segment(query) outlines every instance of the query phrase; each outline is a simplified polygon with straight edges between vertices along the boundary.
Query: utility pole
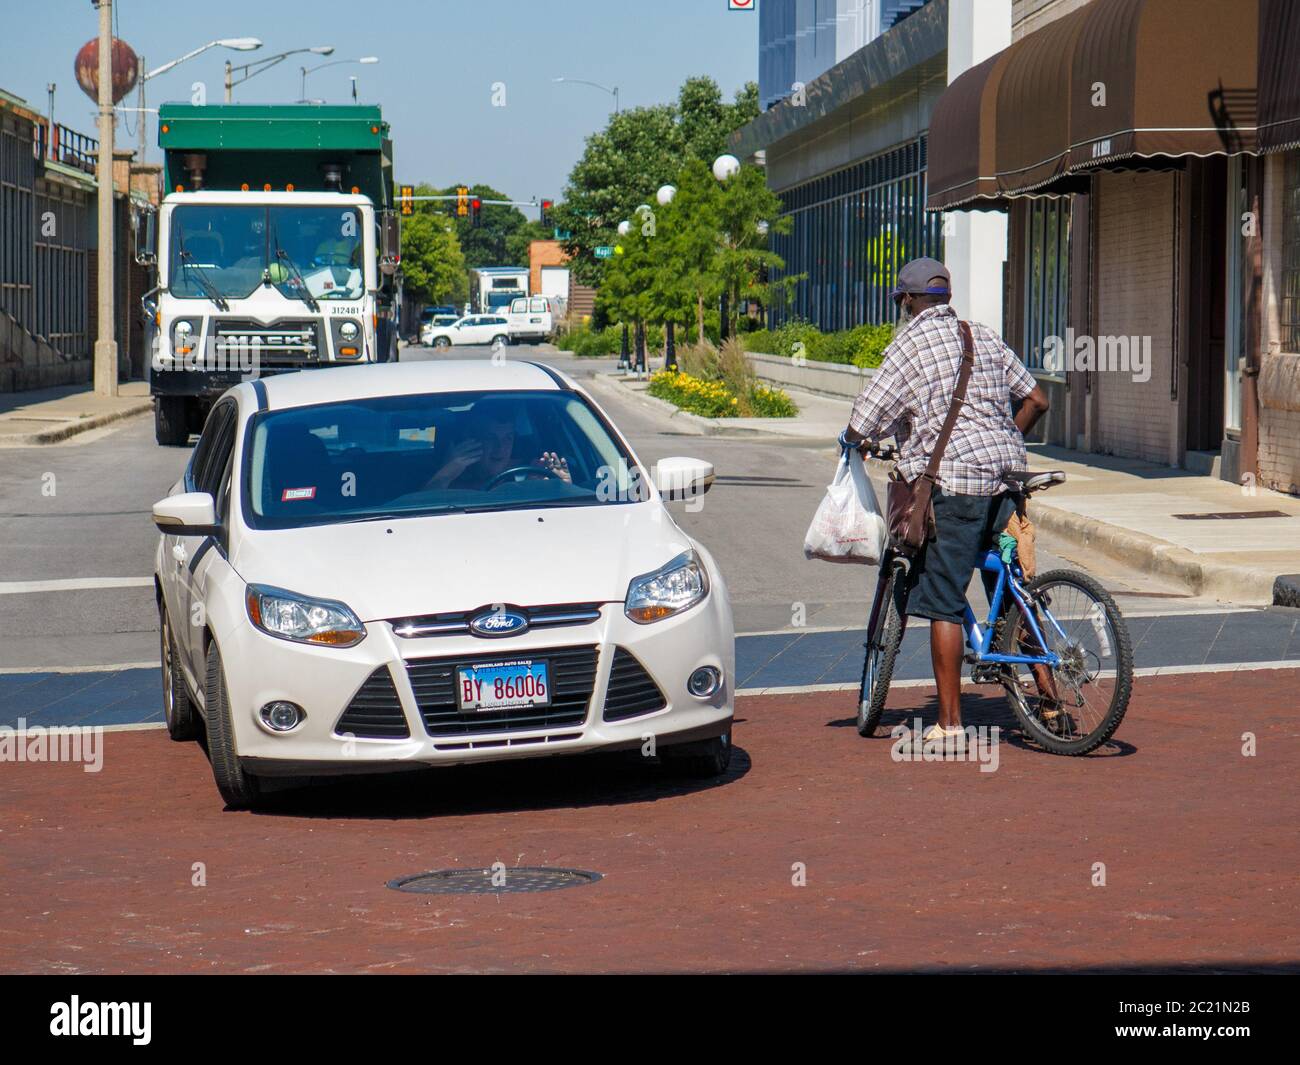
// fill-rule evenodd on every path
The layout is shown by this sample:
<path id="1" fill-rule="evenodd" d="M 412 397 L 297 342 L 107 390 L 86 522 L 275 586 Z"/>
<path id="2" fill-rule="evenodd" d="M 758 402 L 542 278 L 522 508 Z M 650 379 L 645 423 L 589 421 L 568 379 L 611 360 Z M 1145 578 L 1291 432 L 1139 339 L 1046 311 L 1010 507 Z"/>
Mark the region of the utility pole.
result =
<path id="1" fill-rule="evenodd" d="M 113 44 L 112 31 L 112 0 L 97 0 L 99 17 L 98 90 L 99 117 L 98 198 L 98 336 L 94 349 L 94 385 L 97 394 L 111 396 L 118 395 L 118 349 L 115 337 L 113 215 L 114 188 L 113 184 L 114 116 L 112 73 Z"/>
<path id="2" fill-rule="evenodd" d="M 147 66 L 144 57 L 139 57 L 138 62 L 139 93 L 137 122 L 138 126 L 138 147 L 137 160 L 139 164 L 144 164 L 145 160 L 147 140 L 145 87 Z"/>
<path id="3" fill-rule="evenodd" d="M 233 85 L 233 70 L 231 60 L 226 60 L 224 70 L 224 103 L 232 103 Z"/>

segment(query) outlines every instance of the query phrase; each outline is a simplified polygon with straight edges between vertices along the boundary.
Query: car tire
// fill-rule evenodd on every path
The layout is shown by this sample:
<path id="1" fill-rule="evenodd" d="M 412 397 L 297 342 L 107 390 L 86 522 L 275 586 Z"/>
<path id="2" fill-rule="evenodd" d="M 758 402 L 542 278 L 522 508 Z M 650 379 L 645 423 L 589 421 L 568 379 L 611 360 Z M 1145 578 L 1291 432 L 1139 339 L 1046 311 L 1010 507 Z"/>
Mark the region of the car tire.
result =
<path id="1" fill-rule="evenodd" d="M 256 805 L 260 795 L 259 779 L 244 770 L 235 748 L 234 733 L 220 653 L 214 640 L 207 649 L 205 694 L 208 752 L 218 790 L 230 809 L 252 808 Z"/>
<path id="2" fill-rule="evenodd" d="M 185 446 L 188 442 L 190 433 L 188 423 L 186 396 L 156 396 L 155 401 L 155 432 L 156 442 L 162 446 Z"/>
<path id="3" fill-rule="evenodd" d="M 492 341 L 492 346 L 495 346 L 499 344 L 503 347 L 510 345 L 510 340 L 508 336 L 504 335 L 496 335 Z"/>
<path id="4" fill-rule="evenodd" d="M 190 697 L 177 652 L 175 639 L 166 606 L 159 602 L 160 655 L 163 693 L 163 708 L 167 730 L 171 739 L 179 743 L 195 739 L 199 730 L 198 710 Z"/>
<path id="5" fill-rule="evenodd" d="M 433 345 L 434 348 L 440 351 L 447 350 L 452 346 L 450 340 L 444 337 L 439 337 L 434 340 Z"/>
<path id="6" fill-rule="evenodd" d="M 697 779 L 711 779 L 725 774 L 730 764 L 732 753 L 731 732 L 729 730 L 721 736 L 704 741 L 666 748 L 661 751 L 661 757 L 666 767 L 681 775 Z"/>

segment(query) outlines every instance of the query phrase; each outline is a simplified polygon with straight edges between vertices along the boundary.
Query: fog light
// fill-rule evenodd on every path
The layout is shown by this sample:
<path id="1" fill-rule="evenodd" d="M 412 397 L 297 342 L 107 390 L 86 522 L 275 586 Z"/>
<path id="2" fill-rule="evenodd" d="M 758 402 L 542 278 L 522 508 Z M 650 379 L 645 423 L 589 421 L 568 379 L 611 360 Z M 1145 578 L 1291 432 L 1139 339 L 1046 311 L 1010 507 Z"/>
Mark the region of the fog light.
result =
<path id="1" fill-rule="evenodd" d="M 713 695 L 720 689 L 722 682 L 722 676 L 719 670 L 711 666 L 697 668 L 688 678 L 687 687 L 690 694 L 698 698 L 707 698 Z"/>
<path id="2" fill-rule="evenodd" d="M 304 711 L 295 704 L 285 701 L 277 701 L 266 704 L 260 711 L 260 715 L 264 723 L 272 730 L 278 732 L 288 732 L 295 728 L 305 717 Z"/>

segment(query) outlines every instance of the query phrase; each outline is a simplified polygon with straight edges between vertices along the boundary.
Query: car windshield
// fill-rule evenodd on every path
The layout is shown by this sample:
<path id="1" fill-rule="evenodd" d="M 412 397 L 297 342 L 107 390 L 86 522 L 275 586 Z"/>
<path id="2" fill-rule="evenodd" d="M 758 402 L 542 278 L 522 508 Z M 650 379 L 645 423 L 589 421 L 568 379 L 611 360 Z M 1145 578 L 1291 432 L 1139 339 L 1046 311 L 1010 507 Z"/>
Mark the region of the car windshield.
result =
<path id="1" fill-rule="evenodd" d="M 252 528 L 271 529 L 447 513 L 616 504 L 637 501 L 640 473 L 598 416 L 582 398 L 570 392 L 523 391 L 515 392 L 466 392 L 371 398 L 262 413 L 254 418 L 243 476 L 244 517 Z"/>
<path id="2" fill-rule="evenodd" d="M 286 298 L 301 299 L 304 292 L 315 299 L 358 299 L 364 294 L 362 218 L 358 209 L 304 205 L 280 206 L 208 204 L 183 204 L 172 210 L 169 256 L 169 292 L 180 298 L 210 298 L 213 290 L 224 298 L 246 298 L 264 281 L 270 281 Z"/>

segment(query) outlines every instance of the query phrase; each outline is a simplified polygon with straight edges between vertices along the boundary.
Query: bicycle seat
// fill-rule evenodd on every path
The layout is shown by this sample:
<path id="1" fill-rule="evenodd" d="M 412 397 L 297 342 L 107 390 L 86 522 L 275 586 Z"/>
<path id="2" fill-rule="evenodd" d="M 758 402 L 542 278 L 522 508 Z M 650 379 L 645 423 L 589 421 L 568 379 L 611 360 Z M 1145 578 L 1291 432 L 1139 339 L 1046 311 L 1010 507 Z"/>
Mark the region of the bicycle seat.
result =
<path id="1" fill-rule="evenodd" d="M 1021 470 L 1005 472 L 1003 476 L 1004 483 L 1014 492 L 1027 495 L 1034 492 L 1048 488 L 1052 485 L 1065 482 L 1066 478 L 1065 472 L 1058 470 L 1037 472 Z"/>

